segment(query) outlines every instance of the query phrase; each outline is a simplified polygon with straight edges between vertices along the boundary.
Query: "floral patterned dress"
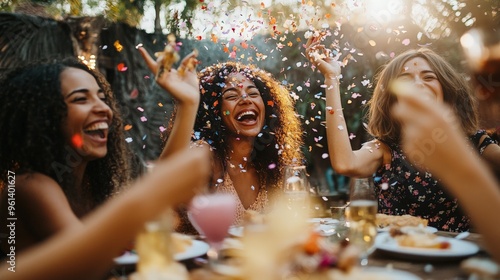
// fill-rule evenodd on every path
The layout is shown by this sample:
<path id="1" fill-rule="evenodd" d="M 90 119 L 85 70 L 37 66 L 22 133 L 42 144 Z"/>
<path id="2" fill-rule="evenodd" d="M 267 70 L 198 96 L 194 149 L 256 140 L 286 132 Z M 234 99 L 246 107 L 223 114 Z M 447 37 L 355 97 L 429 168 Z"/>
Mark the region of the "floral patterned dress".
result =
<path id="1" fill-rule="evenodd" d="M 470 224 L 470 220 L 468 216 L 463 213 L 456 199 L 448 194 L 446 190 L 437 179 L 433 178 L 431 173 L 417 170 L 412 164 L 408 162 L 399 145 L 385 143 L 391 148 L 391 163 L 383 166 L 373 175 L 375 184 L 377 187 L 379 206 L 379 212 L 392 215 L 402 215 L 407 214 L 424 218 L 429 220 L 429 226 L 438 228 L 439 230 L 459 232 L 469 230 Z M 480 138 L 486 133 L 483 131 L 479 131 L 469 138 L 481 155 L 487 145 L 495 143 L 492 139 L 488 137 L 479 145 Z"/>

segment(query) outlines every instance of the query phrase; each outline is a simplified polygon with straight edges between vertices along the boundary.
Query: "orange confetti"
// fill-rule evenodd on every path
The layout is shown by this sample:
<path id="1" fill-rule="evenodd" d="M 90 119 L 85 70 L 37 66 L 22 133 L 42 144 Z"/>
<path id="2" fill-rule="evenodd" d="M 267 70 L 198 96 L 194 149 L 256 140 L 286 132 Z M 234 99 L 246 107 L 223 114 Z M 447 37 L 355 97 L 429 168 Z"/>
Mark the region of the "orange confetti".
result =
<path id="1" fill-rule="evenodd" d="M 274 107 L 274 103 L 271 99 L 270 101 L 267 101 L 267 105 L 269 106 Z"/>
<path id="2" fill-rule="evenodd" d="M 196 35 L 196 39 L 200 41 L 202 40 L 202 36 L 198 35 L 197 37 Z"/>
<path id="3" fill-rule="evenodd" d="M 293 45 L 293 43 L 292 42 L 288 42 L 287 45 L 288 47 L 292 47 Z"/>
<path id="4" fill-rule="evenodd" d="M 219 42 L 218 41 L 218 37 L 214 34 L 212 32 L 211 37 L 211 41 L 215 43 Z"/>
<path id="5" fill-rule="evenodd" d="M 123 72 L 127 70 L 128 69 L 125 65 L 124 63 L 119 63 L 117 66 L 117 70 L 121 72 Z"/>
<path id="6" fill-rule="evenodd" d="M 72 137 L 71 141 L 74 147 L 79 148 L 81 148 L 83 145 L 83 140 L 81 135 L 80 134 L 76 134 Z"/>
<path id="7" fill-rule="evenodd" d="M 122 51 L 123 47 L 118 40 L 114 42 L 114 46 L 117 51 L 120 52 Z"/>
<path id="8" fill-rule="evenodd" d="M 247 49 L 248 47 L 248 43 L 247 45 L 246 41 L 242 42 L 240 45 L 243 47 L 241 48 Z"/>
<path id="9" fill-rule="evenodd" d="M 233 46 L 232 49 L 232 51 L 236 51 L 239 49 L 235 46 Z"/>
<path id="10" fill-rule="evenodd" d="M 275 18 L 271 16 L 269 22 L 270 25 L 272 25 L 276 24 L 276 20 L 277 22 L 276 18 Z"/>
<path id="11" fill-rule="evenodd" d="M 226 54 L 227 53 L 229 52 L 229 48 L 226 46 L 224 46 L 223 50 Z"/>
<path id="12" fill-rule="evenodd" d="M 126 126 L 125 124 L 124 130 L 127 131 L 131 129 L 132 129 L 133 126 L 129 124 L 127 124 Z"/>
<path id="13" fill-rule="evenodd" d="M 329 19 L 331 16 L 331 14 L 327 13 L 325 16 L 325 18 Z"/>
<path id="14" fill-rule="evenodd" d="M 218 100 L 217 100 L 213 103 L 213 107 L 216 107 L 218 104 Z"/>

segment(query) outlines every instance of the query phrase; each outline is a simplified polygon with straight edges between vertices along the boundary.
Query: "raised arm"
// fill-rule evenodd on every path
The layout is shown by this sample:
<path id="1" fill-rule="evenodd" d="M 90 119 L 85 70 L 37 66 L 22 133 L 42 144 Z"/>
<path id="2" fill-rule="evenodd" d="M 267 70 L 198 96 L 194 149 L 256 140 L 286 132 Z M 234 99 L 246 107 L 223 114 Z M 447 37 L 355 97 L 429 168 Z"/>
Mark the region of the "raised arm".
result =
<path id="1" fill-rule="evenodd" d="M 374 141 L 367 143 L 359 150 L 353 151 L 350 141 L 345 120 L 343 114 L 339 86 L 339 79 L 341 71 L 339 62 L 330 56 L 330 51 L 323 46 L 317 38 L 313 37 L 308 40 L 306 47 L 306 54 L 309 60 L 315 65 L 325 78 L 326 106 L 326 110 L 325 115 L 328 146 L 332 166 L 337 173 L 348 176 L 357 177 L 367 177 L 372 175 L 383 163 L 384 152 L 388 152 L 387 146 Z"/>
<path id="2" fill-rule="evenodd" d="M 188 202 L 199 189 L 206 186 L 210 169 L 208 152 L 203 148 L 195 148 L 190 150 L 184 150 L 156 164 L 153 172 L 147 175 L 119 196 L 114 198 L 85 218 L 80 228 L 73 227 L 56 235 L 40 245 L 31 248 L 20 254 L 16 255 L 15 272 L 9 271 L 9 262 L 3 262 L 0 266 L 0 279 L 101 279 L 113 264 L 113 260 L 121 251 L 135 236 L 147 220 L 152 219 L 167 207 Z"/>
<path id="3" fill-rule="evenodd" d="M 458 129 L 459 125 L 453 115 L 452 110 L 439 104 L 424 100 L 415 95 L 401 91 L 398 95 L 398 104 L 393 108 L 393 113 L 402 123 L 403 148 L 411 161 L 428 169 L 457 197 L 465 210 L 470 216 L 474 225 L 485 239 L 488 251 L 492 254 L 496 261 L 500 261 L 500 244 L 498 240 L 500 229 L 497 225 L 500 219 L 497 215 L 500 211 L 500 188 L 487 166 L 467 143 L 465 135 Z M 423 141 L 433 144 L 434 149 L 430 152 L 419 153 L 420 157 L 411 157 Z"/>
<path id="4" fill-rule="evenodd" d="M 197 62 L 196 58 L 197 54 L 195 51 L 186 56 L 181 62 L 179 68 L 162 71 L 162 75 L 157 75 L 160 69 L 163 57 L 159 56 L 155 61 L 143 47 L 139 47 L 138 49 L 149 68 L 157 77 L 156 81 L 159 85 L 173 96 L 177 103 L 175 120 L 166 144 L 159 158 L 163 159 L 175 152 L 189 147 L 192 133 L 200 100 L 199 83 L 196 71 L 194 67 Z"/>

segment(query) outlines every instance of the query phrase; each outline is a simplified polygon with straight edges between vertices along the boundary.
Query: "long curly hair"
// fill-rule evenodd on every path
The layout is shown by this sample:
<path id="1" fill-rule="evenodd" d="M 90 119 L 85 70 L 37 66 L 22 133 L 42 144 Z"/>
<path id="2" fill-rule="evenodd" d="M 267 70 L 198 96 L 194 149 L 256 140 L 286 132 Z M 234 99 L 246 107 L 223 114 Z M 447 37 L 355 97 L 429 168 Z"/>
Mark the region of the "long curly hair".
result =
<path id="1" fill-rule="evenodd" d="M 265 124 L 255 140 L 251 157 L 253 163 L 263 183 L 271 190 L 278 188 L 283 174 L 284 166 L 290 164 L 301 164 L 303 159 L 300 148 L 303 143 L 303 138 L 300 120 L 295 110 L 293 101 L 288 90 L 273 78 L 271 74 L 253 65 L 245 65 L 235 62 L 226 62 L 209 66 L 199 72 L 201 98 L 194 127 L 193 141 L 203 140 L 209 143 L 214 149 L 216 155 L 223 165 L 225 172 L 227 168 L 225 159 L 229 152 L 226 140 L 229 132 L 223 123 L 221 115 L 222 92 L 229 74 L 240 72 L 253 82 L 260 92 L 265 105 Z"/>
<path id="2" fill-rule="evenodd" d="M 75 68 L 83 70 L 92 75 L 103 90 L 106 97 L 106 103 L 111 109 L 114 115 L 109 131 L 107 146 L 108 152 L 105 157 L 91 161 L 87 165 L 84 176 L 84 181 L 92 199 L 88 204 L 94 206 L 100 204 L 108 197 L 118 190 L 118 186 L 129 181 L 130 173 L 128 158 L 129 152 L 125 143 L 122 125 L 122 120 L 109 85 L 102 75 L 90 69 L 84 64 L 73 58 L 32 63 L 3 74 L 0 80 L 0 129 L 3 133 L 0 139 L 0 189 L 8 185 L 7 176 L 9 171 L 19 174 L 39 172 L 52 178 L 59 183 L 66 194 L 71 194 L 74 182 L 72 167 L 82 158 L 65 140 L 61 125 L 67 116 L 67 107 L 62 96 L 60 74 L 67 68 Z"/>
<path id="3" fill-rule="evenodd" d="M 430 49 L 422 48 L 421 49 L 411 50 L 402 53 L 389 62 L 375 78 L 377 82 L 372 98 L 368 104 L 369 110 L 367 115 L 368 123 L 368 132 L 373 136 L 388 143 L 400 143 L 400 138 L 401 128 L 399 122 L 393 119 L 390 113 L 392 105 L 397 101 L 396 96 L 389 91 L 389 84 L 400 74 L 404 64 L 411 59 L 419 57 L 425 59 L 435 73 L 442 87 L 444 99 L 444 102 L 450 106 L 458 117 L 460 121 L 463 131 L 469 135 L 474 134 L 478 127 L 478 117 L 476 109 L 476 101 L 473 95 L 470 87 L 464 77 L 457 72 L 447 61 Z"/>

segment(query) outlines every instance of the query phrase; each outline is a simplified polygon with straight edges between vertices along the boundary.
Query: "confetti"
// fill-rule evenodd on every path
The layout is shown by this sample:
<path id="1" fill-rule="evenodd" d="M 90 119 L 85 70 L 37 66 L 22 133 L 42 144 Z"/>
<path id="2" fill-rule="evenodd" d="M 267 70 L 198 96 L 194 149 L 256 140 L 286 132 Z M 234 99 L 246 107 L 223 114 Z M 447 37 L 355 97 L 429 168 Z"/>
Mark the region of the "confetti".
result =
<path id="1" fill-rule="evenodd" d="M 83 140 L 81 135 L 80 134 L 76 134 L 72 137 L 71 141 L 74 147 L 79 148 L 81 148 L 83 145 Z"/>

